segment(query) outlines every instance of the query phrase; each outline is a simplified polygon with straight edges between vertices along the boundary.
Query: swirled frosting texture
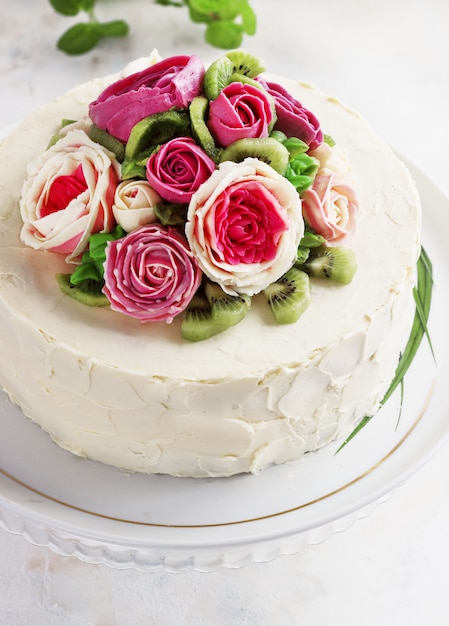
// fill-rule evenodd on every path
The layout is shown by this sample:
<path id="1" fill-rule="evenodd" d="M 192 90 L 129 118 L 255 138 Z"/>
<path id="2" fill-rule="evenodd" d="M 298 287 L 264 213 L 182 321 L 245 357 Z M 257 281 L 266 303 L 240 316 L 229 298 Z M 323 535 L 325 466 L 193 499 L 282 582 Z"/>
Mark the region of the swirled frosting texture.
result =
<path id="1" fill-rule="evenodd" d="M 181 341 L 178 322 L 146 325 L 108 310 L 86 308 L 61 294 L 53 277 L 56 272 L 65 271 L 64 261 L 50 252 L 30 250 L 21 245 L 18 201 L 27 163 L 43 150 L 62 117 L 84 117 L 89 104 L 116 76 L 77 87 L 64 97 L 37 111 L 5 141 L 0 151 L 0 344 L 1 355 L 0 380 L 8 395 L 61 446 L 74 453 L 133 471 L 166 473 L 178 476 L 226 476 L 241 472 L 256 472 L 272 464 L 291 461 L 348 433 L 358 419 L 375 411 L 393 376 L 401 349 L 407 339 L 414 311 L 412 291 L 419 248 L 420 206 L 414 183 L 405 167 L 357 114 L 308 85 L 272 76 L 272 80 L 283 85 L 320 119 L 322 126 L 346 153 L 354 171 L 362 214 L 351 246 L 357 254 L 358 271 L 352 283 L 344 287 L 312 282 L 312 304 L 295 325 L 275 326 L 261 296 L 255 296 L 251 314 L 237 326 L 205 342 L 191 344 Z"/>

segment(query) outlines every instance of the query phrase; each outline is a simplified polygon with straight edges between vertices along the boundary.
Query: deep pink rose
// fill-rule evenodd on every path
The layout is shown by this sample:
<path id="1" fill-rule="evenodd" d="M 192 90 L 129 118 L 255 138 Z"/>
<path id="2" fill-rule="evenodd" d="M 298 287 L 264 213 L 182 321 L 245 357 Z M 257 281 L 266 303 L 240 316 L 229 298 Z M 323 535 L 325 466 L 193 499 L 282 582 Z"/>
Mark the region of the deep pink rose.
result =
<path id="1" fill-rule="evenodd" d="M 104 90 L 95 101 L 89 105 L 89 114 L 94 123 L 114 136 L 124 143 L 128 140 L 131 130 L 135 124 L 144 118 L 153 114 L 167 111 L 172 108 L 183 109 L 188 107 L 193 98 L 201 94 L 205 68 L 198 56 L 176 56 L 168 58 L 145 69 L 115 82 Z"/>
<path id="2" fill-rule="evenodd" d="M 343 182 L 339 174 L 330 170 L 323 169 L 315 178 L 313 185 L 303 193 L 302 202 L 304 219 L 315 232 L 321 235 L 330 243 L 339 242 L 355 230 L 358 210 L 358 203 L 354 189 L 349 185 Z"/>
<path id="3" fill-rule="evenodd" d="M 190 250 L 186 239 L 175 229 L 165 227 L 160 224 L 152 224 L 143 226 L 122 238 L 108 243 L 104 268 L 105 285 L 103 290 L 110 301 L 112 309 L 143 321 L 164 321 L 169 322 L 186 308 L 200 284 L 202 275 L 197 263 Z"/>
<path id="4" fill-rule="evenodd" d="M 151 155 L 147 163 L 146 176 L 149 183 L 165 201 L 176 203 L 187 204 L 193 194 L 205 180 L 207 180 L 216 167 L 215 163 L 190 137 L 174 138 L 162 145 L 159 150 Z"/>
<path id="5" fill-rule="evenodd" d="M 289 137 L 297 137 L 306 143 L 312 150 L 319 146 L 323 140 L 323 133 L 320 127 L 320 123 L 314 114 L 306 108 L 283 87 L 276 83 L 270 82 L 260 79 L 261 84 L 263 84 L 270 95 L 274 98 L 277 118 L 275 129 L 284 133 Z"/>
<path id="6" fill-rule="evenodd" d="M 35 249 L 49 250 L 67 255 L 67 262 L 76 259 L 86 248 L 91 234 L 111 230 L 115 224 L 112 208 L 116 188 L 119 182 L 120 167 L 113 155 L 91 140 L 83 130 L 77 129 L 71 131 L 29 165 L 29 175 L 23 186 L 20 206 L 23 223 L 21 238 L 24 243 Z"/>
<path id="7" fill-rule="evenodd" d="M 208 128 L 219 146 L 226 147 L 239 139 L 248 138 L 262 138 L 268 136 L 269 128 L 273 121 L 274 112 L 272 100 L 264 90 L 249 84 L 234 82 L 224 88 L 216 99 L 209 104 Z"/>

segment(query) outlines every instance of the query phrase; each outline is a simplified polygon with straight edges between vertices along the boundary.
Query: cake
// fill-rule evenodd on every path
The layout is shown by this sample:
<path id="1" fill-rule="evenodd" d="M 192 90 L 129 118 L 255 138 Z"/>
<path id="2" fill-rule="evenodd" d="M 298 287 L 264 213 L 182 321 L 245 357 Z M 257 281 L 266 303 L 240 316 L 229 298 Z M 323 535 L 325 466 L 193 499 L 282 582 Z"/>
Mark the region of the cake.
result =
<path id="1" fill-rule="evenodd" d="M 196 56 L 160 59 L 156 53 L 132 63 L 120 73 L 83 84 L 33 113 L 3 141 L 0 151 L 0 382 L 7 395 L 60 446 L 71 453 L 133 472 L 170 474 L 181 477 L 222 477 L 261 470 L 275 464 L 291 462 L 349 434 L 361 419 L 375 414 L 392 379 L 411 329 L 415 308 L 413 293 L 420 247 L 420 204 L 415 185 L 406 167 L 355 111 L 309 84 L 267 74 L 257 58 L 235 50 L 205 68 Z M 337 260 L 345 252 L 341 273 Z"/>

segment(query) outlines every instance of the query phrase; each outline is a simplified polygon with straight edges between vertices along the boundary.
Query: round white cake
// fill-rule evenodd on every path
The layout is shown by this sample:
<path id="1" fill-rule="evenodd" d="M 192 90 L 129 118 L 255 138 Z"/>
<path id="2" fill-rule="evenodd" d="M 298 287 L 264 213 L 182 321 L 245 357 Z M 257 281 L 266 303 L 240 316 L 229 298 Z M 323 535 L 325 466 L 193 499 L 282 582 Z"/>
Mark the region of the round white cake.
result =
<path id="1" fill-rule="evenodd" d="M 110 83 L 139 69 L 135 64 L 120 74 L 84 84 L 32 114 L 3 141 L 0 151 L 0 375 L 1 386 L 24 414 L 47 431 L 56 443 L 72 453 L 131 471 L 197 477 L 224 476 L 261 470 L 271 465 L 293 461 L 347 434 L 361 418 L 375 414 L 390 383 L 411 328 L 415 308 L 413 296 L 416 263 L 420 252 L 420 204 L 413 180 L 403 164 L 357 113 L 311 86 L 284 78 L 264 75 L 265 80 L 280 84 L 317 117 L 324 132 L 330 135 L 349 164 L 359 204 L 357 227 L 347 244 L 355 253 L 358 268 L 351 282 L 343 285 L 322 279 L 310 279 L 311 303 L 296 323 L 277 324 L 262 293 L 253 294 L 249 313 L 238 324 L 203 341 L 191 342 L 181 338 L 181 315 L 169 321 L 144 322 L 106 307 L 89 307 L 62 293 L 54 275 L 71 271 L 65 254 L 31 248 L 21 240 L 22 222 L 19 203 L 28 167 L 46 148 L 52 135 L 57 133 L 62 119 L 80 120 L 88 115 L 88 107 Z"/>

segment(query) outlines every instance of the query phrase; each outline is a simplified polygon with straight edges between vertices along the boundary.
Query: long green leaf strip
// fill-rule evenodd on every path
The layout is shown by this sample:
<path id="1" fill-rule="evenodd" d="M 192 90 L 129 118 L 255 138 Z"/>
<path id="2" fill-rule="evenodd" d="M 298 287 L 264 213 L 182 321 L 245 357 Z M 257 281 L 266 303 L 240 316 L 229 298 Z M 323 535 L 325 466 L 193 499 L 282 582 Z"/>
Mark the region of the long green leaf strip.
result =
<path id="1" fill-rule="evenodd" d="M 383 406 L 391 396 L 399 385 L 401 385 L 401 406 L 402 404 L 404 377 L 415 357 L 424 336 L 426 336 L 432 355 L 435 359 L 433 348 L 428 328 L 428 320 L 430 311 L 433 285 L 433 270 L 431 260 L 422 246 L 417 264 L 417 283 L 413 293 L 415 301 L 415 312 L 414 319 L 410 335 L 404 350 L 401 355 L 398 364 L 395 375 L 387 391 L 380 404 Z M 338 453 L 374 416 L 365 416 L 358 424 L 337 450 Z"/>

